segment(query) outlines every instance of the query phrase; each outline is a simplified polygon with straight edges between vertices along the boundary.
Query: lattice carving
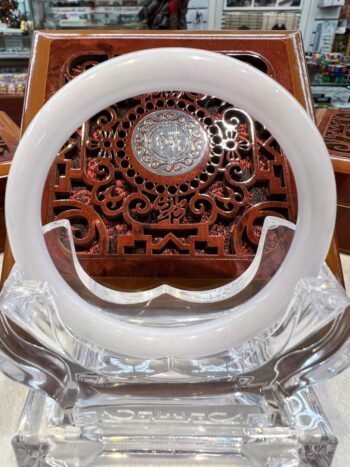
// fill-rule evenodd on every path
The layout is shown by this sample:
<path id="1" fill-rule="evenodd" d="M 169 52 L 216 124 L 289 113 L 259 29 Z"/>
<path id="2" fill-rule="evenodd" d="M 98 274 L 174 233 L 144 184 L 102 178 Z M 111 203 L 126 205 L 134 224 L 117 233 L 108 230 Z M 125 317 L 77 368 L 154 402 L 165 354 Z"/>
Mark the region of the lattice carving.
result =
<path id="1" fill-rule="evenodd" d="M 342 157 L 350 157 L 350 114 L 347 112 L 341 112 L 337 113 L 334 113 L 331 117 L 323 135 L 326 144 L 328 148 L 331 153 L 340 153 Z"/>
<path id="2" fill-rule="evenodd" d="M 64 145 L 57 158 L 54 177 L 51 181 L 53 192 L 51 219 L 69 219 L 72 225 L 75 243 L 79 254 L 100 256 L 115 255 L 126 257 L 130 255 L 171 255 L 218 257 L 249 257 L 255 253 L 264 217 L 273 215 L 295 220 L 295 207 L 289 196 L 291 188 L 286 160 L 275 140 L 261 124 L 253 120 L 246 112 L 216 98 L 192 93 L 168 92 L 135 97 L 111 106 L 90 119 Z M 66 81 L 100 61 L 84 57 L 79 64 L 76 58 L 67 68 Z M 158 156 L 162 150 L 167 158 L 161 161 Z M 163 133 L 170 121 L 170 135 Z M 170 156 L 174 158 L 171 164 L 165 162 Z"/>

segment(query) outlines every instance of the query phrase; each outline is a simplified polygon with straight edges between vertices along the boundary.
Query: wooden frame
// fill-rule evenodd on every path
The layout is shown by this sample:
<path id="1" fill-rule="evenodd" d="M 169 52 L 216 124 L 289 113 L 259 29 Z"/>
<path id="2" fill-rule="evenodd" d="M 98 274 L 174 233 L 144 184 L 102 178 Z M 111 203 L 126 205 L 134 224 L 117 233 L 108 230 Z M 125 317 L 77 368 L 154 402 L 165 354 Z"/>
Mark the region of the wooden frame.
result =
<path id="1" fill-rule="evenodd" d="M 20 129 L 8 115 L 4 112 L 0 111 L 0 251 L 3 251 L 5 242 L 6 232 L 4 212 L 4 202 L 7 178 L 9 171 L 12 159 L 18 144 L 20 133 Z"/>
<path id="2" fill-rule="evenodd" d="M 329 150 L 335 172 L 337 187 L 337 215 L 336 232 L 339 243 L 339 249 L 345 253 L 350 254 L 350 111 L 338 109 L 318 109 L 316 112 L 316 118 L 319 129 Z"/>

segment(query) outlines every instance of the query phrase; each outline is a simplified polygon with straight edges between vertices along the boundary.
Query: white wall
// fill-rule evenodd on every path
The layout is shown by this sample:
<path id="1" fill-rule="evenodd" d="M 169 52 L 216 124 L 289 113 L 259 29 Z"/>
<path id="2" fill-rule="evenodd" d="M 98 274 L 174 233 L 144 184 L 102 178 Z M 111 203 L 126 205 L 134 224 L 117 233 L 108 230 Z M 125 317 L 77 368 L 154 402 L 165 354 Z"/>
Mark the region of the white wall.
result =
<path id="1" fill-rule="evenodd" d="M 312 52 L 315 43 L 317 26 L 319 25 L 324 27 L 327 22 L 329 27 L 333 24 L 336 25 L 340 11 L 340 7 L 335 7 L 319 8 L 319 0 L 304 0 L 304 4 L 302 14 L 300 26 L 303 36 L 304 47 L 307 52 Z M 323 43 L 324 48 L 326 48 L 326 40 Z M 329 42 L 333 42 L 331 38 Z"/>
<path id="2" fill-rule="evenodd" d="M 190 0 L 188 7 L 187 20 L 187 28 L 190 30 L 199 30 L 208 29 L 208 5 L 214 0 Z"/>

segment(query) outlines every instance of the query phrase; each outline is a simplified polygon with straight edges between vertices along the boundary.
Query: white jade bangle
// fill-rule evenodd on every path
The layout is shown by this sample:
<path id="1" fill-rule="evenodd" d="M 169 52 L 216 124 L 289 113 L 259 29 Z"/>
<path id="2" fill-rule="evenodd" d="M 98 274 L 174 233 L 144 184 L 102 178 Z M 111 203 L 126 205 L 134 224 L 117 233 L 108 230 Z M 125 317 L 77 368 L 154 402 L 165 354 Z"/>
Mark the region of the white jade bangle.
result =
<path id="1" fill-rule="evenodd" d="M 297 281 L 303 277 L 313 276 L 318 273 L 329 247 L 334 226 L 336 200 L 334 176 L 326 148 L 316 127 L 299 103 L 283 88 L 270 78 L 249 65 L 225 56 L 200 50 L 183 48 L 162 48 L 127 54 L 108 61 L 87 71 L 66 85 L 48 101 L 34 119 L 22 138 L 13 161 L 7 185 L 6 206 L 6 218 L 10 244 L 17 264 L 30 278 L 48 283 L 54 291 L 58 310 L 64 324 L 75 334 L 111 352 L 141 358 L 152 358 L 170 356 L 193 358 L 219 353 L 243 342 L 273 325 L 283 317 Z M 107 106 L 135 95 L 168 90 L 190 91 L 215 96 L 242 108 L 267 127 L 287 154 L 296 180 L 299 204 L 297 228 L 290 250 L 283 264 L 272 280 L 255 296 L 222 317 L 198 324 L 171 328 L 146 327 L 119 320 L 85 301 L 67 285 L 56 269 L 45 246 L 41 221 L 41 203 L 45 181 L 53 160 L 62 145 L 81 123 Z"/>

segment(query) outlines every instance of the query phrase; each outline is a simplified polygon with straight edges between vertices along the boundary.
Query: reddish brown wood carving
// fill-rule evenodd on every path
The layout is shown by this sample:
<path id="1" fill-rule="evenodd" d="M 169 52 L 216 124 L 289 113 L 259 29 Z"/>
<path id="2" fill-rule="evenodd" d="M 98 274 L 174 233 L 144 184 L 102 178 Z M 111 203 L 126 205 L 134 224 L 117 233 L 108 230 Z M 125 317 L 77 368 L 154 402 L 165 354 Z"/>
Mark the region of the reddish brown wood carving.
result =
<path id="1" fill-rule="evenodd" d="M 350 159 L 350 112 L 346 111 L 332 111 L 328 116 L 328 121 L 326 122 L 326 126 L 323 133 L 324 140 L 329 150 L 331 155 Z"/>
<path id="2" fill-rule="evenodd" d="M 50 204 L 46 206 L 46 221 L 69 219 L 73 230 L 75 245 L 80 257 L 92 256 L 96 258 L 117 257 L 126 259 L 131 256 L 157 258 L 161 255 L 178 255 L 190 262 L 192 258 L 199 256 L 208 260 L 250 258 L 255 254 L 264 218 L 270 214 L 295 221 L 296 215 L 294 189 L 287 161 L 276 142 L 263 125 L 253 120 L 246 112 L 216 98 L 189 93 L 169 92 L 135 97 L 107 108 L 84 124 L 63 147 L 58 157 L 49 183 L 52 196 Z M 63 81 L 68 81 L 86 69 L 100 62 L 102 58 L 82 56 L 68 63 Z M 206 271 L 197 271 L 206 277 Z"/>
<path id="3" fill-rule="evenodd" d="M 346 253 L 350 253 L 350 111 L 346 110 L 330 109 L 321 109 L 317 111 L 317 120 L 319 129 L 323 137 L 329 151 L 336 173 L 337 191 L 338 201 L 336 231 L 340 249 Z"/>
<path id="4" fill-rule="evenodd" d="M 0 112 L 0 251 L 3 251 L 6 234 L 4 212 L 4 201 L 7 178 L 10 166 L 10 164 L 17 146 L 19 138 L 19 129 L 16 125 L 5 112 Z"/>
<path id="5" fill-rule="evenodd" d="M 270 214 L 296 220 L 296 192 L 286 160 L 277 143 L 264 127 L 241 109 L 212 97 L 200 96 L 194 93 L 170 92 L 156 95 L 136 96 L 105 109 L 82 125 L 63 147 L 50 173 L 43 202 L 43 223 L 64 217 L 71 221 L 81 264 L 90 275 L 97 277 L 122 277 L 147 278 L 153 283 L 190 280 L 186 286 L 193 287 L 195 279 L 221 280 L 239 276 L 249 265 L 254 256 L 264 217 Z M 36 35 L 34 53 L 31 61 L 30 78 L 23 119 L 24 130 L 44 102 L 64 84 L 91 66 L 121 54 L 153 47 L 195 47 L 222 53 L 247 61 L 275 79 L 294 95 L 312 116 L 312 102 L 309 90 L 300 34 L 277 32 L 273 33 L 231 32 L 204 33 L 102 32 L 43 32 Z M 164 150 L 171 163 L 164 165 Z"/>

